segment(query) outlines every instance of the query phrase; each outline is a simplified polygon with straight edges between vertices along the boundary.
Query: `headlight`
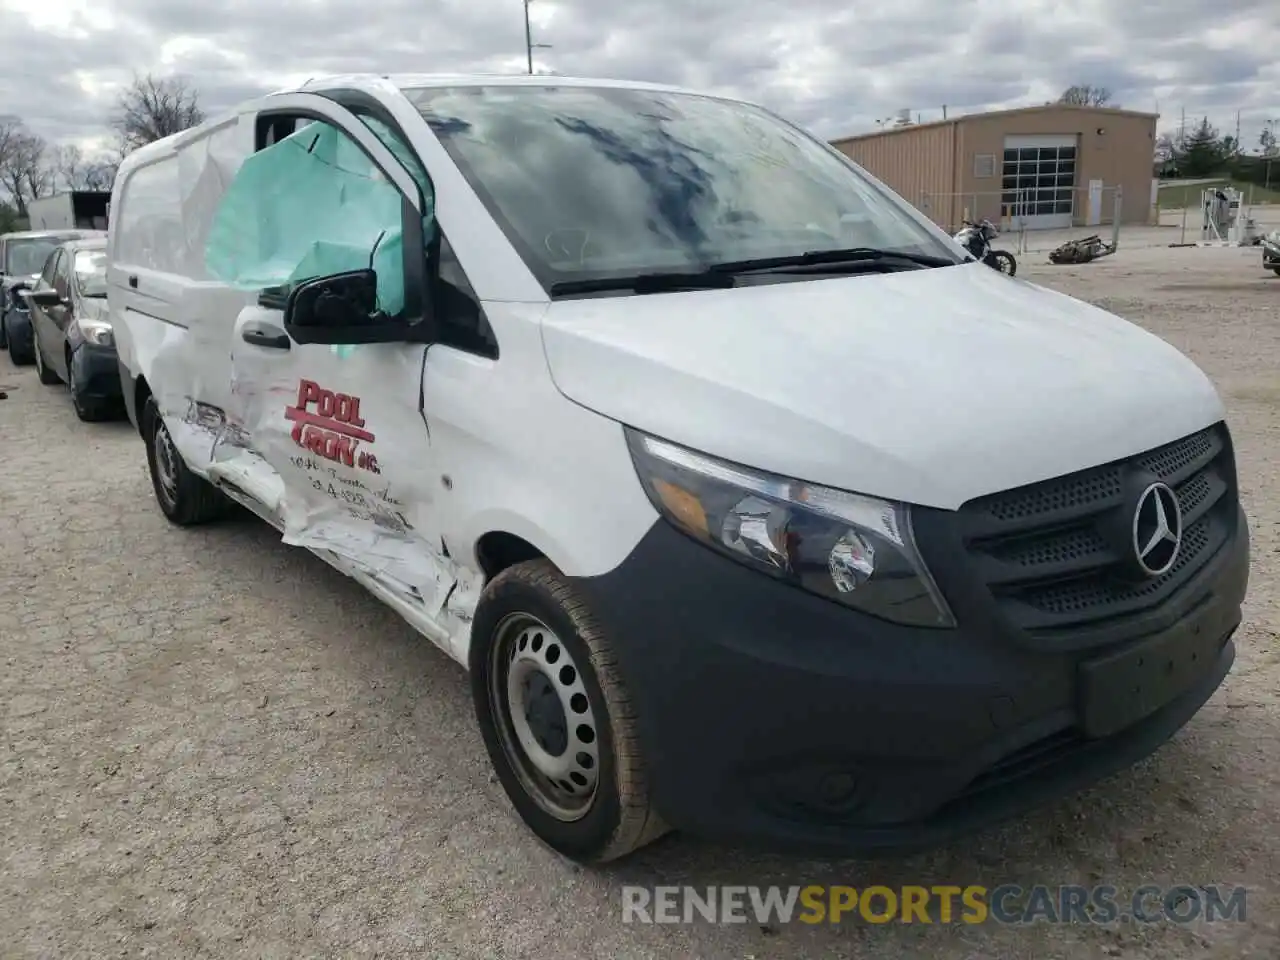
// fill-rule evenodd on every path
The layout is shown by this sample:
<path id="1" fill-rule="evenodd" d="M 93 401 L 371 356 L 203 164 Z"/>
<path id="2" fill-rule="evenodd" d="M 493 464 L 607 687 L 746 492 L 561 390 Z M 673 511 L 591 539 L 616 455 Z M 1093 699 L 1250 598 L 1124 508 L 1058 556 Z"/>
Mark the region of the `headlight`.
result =
<path id="1" fill-rule="evenodd" d="M 754 471 L 627 429 L 627 439 L 640 480 L 654 507 L 680 529 L 717 550 L 768 575 L 885 620 L 913 626 L 951 627 L 955 620 L 915 549 L 907 506 Z"/>
<path id="2" fill-rule="evenodd" d="M 97 320 L 80 320 L 79 326 L 85 340 L 96 345 L 109 346 L 114 343 L 112 327 L 109 323 Z"/>

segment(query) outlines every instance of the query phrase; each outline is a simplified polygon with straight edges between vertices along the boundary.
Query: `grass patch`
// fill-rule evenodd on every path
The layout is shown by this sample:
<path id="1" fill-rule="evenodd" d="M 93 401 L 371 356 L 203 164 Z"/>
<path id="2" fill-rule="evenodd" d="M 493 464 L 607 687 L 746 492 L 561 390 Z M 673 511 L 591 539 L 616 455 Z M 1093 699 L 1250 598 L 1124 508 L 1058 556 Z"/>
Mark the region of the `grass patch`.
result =
<path id="1" fill-rule="evenodd" d="M 1198 209 L 1202 201 L 1202 192 L 1212 186 L 1220 185 L 1233 187 L 1239 191 L 1246 202 L 1259 203 L 1280 204 L 1280 163 L 1276 163 L 1273 170 L 1274 180 L 1270 189 L 1266 189 L 1260 185 L 1223 178 L 1213 183 L 1203 183 L 1185 186 L 1174 183 L 1159 188 L 1158 197 L 1158 204 L 1161 209 L 1180 209 L 1189 208 Z"/>

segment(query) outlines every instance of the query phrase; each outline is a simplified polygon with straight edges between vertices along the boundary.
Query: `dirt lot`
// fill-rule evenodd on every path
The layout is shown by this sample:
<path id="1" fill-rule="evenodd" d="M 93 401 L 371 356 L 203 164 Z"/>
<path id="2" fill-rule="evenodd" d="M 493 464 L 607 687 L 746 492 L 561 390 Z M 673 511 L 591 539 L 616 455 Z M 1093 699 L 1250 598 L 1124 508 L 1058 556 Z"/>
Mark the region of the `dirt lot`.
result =
<path id="1" fill-rule="evenodd" d="M 1228 404 L 1255 542 L 1252 584 L 1236 665 L 1224 688 L 1173 742 L 1129 773 L 1006 827 L 924 856 L 897 862 L 795 863 L 673 838 L 602 873 L 572 868 L 537 845 L 513 818 L 483 755 L 462 672 L 357 588 L 311 556 L 282 547 L 268 528 L 250 520 L 188 533 L 169 528 L 152 502 L 139 441 L 124 424 L 89 426 L 76 421 L 65 393 L 0 360 L 0 449 L 0 718 L 0 945 L 4 957 L 312 957 L 749 958 L 1135 958 L 1280 956 L 1280 602 L 1280 278 L 1260 272 L 1258 251 L 1135 249 L 1078 269 L 1024 265 L 1027 277 L 1099 303 L 1141 323 L 1187 352 L 1213 375 Z M 619 888 L 626 883 L 812 884 L 1109 883 L 1129 892 L 1142 883 L 1243 884 L 1249 888 L 1246 922 L 1197 926 L 869 927 L 622 925 Z"/>

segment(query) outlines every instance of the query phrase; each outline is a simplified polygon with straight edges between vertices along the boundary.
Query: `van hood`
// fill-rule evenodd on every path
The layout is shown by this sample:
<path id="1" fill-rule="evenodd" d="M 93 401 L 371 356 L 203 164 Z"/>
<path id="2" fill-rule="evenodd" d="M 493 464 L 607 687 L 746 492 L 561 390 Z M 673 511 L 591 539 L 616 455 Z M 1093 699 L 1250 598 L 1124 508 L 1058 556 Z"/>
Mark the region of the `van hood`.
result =
<path id="1" fill-rule="evenodd" d="M 543 314 L 542 331 L 551 377 L 566 398 L 621 423 L 721 458 L 809 482 L 932 507 L 955 509 L 970 499 L 1098 465 L 1173 441 L 1223 418 L 1222 403 L 1207 376 L 1172 346 L 1137 326 L 1080 301 L 974 263 L 930 270 L 788 282 L 730 289 L 557 301 Z"/>

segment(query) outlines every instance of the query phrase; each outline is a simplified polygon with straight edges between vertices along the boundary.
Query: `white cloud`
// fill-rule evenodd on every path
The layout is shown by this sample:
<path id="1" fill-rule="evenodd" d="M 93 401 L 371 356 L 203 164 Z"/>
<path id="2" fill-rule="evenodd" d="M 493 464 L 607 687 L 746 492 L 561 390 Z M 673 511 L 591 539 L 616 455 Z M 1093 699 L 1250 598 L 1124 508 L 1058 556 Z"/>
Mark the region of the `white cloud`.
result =
<path id="1" fill-rule="evenodd" d="M 1023 0 L 1015 5 L 999 0 L 900 0 L 875 6 L 815 0 L 729 0 L 597 2 L 593 0 L 531 0 L 535 40 L 553 48 L 534 51 L 537 64 L 561 74 L 657 80 L 740 95 L 774 108 L 827 137 L 859 132 L 904 107 L 933 120 L 946 104 L 950 113 L 1042 102 L 1074 82 L 1108 85 L 1122 106 L 1164 112 L 1163 128 L 1206 115 L 1226 132 L 1234 132 L 1238 110 L 1245 145 L 1253 145 L 1265 119 L 1280 118 L 1280 5 L 1274 0 L 1235 0 L 1222 6 L 1206 0 Z M 7 54 L 0 62 L 0 113 L 16 114 L 49 139 L 90 143 L 104 136 L 116 93 L 135 71 L 189 75 L 209 111 L 312 74 L 340 72 L 520 72 L 526 62 L 521 4 L 510 0 L 230 0 L 6 0 L 0 14 Z"/>

